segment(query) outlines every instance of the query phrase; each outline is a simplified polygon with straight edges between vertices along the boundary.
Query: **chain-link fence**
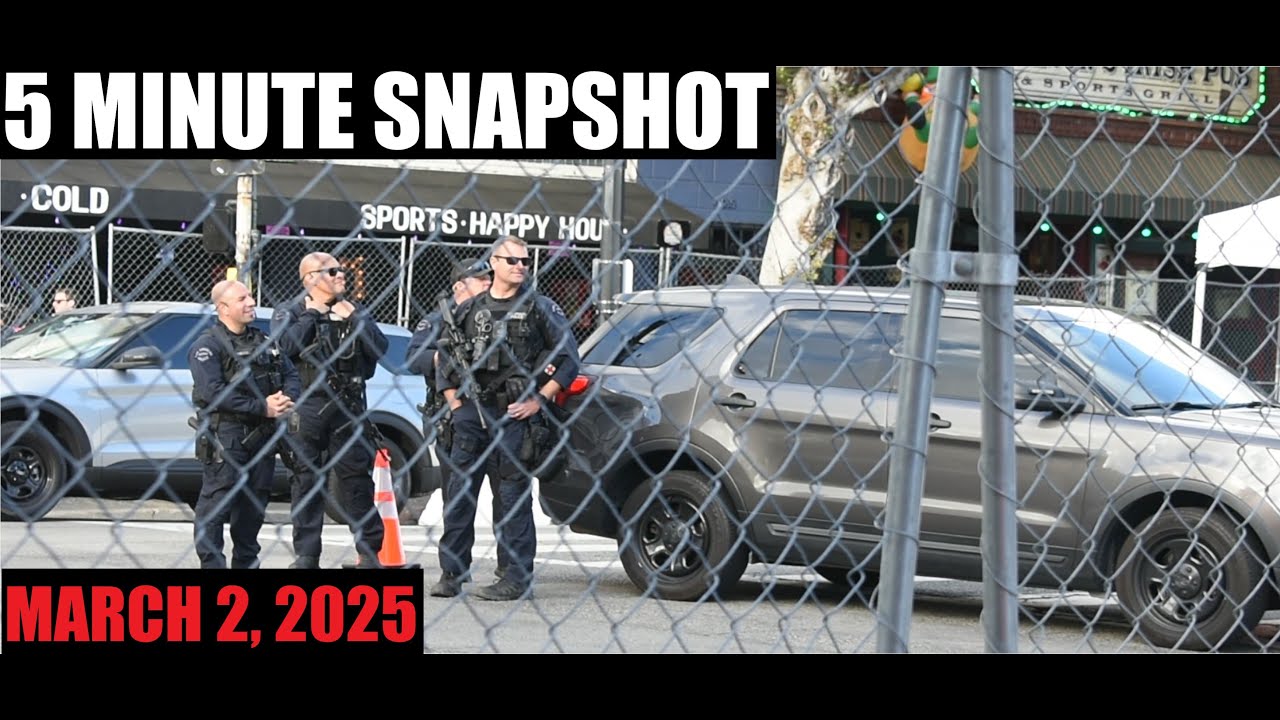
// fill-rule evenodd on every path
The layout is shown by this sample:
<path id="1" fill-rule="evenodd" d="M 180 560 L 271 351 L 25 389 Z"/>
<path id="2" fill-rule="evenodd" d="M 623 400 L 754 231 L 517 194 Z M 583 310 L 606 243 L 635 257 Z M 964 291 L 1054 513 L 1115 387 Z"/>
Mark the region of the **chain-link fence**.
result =
<path id="1" fill-rule="evenodd" d="M 414 562 L 425 567 L 427 650 L 1076 652 L 1273 651 L 1280 610 L 1280 437 L 1275 420 L 1280 302 L 1280 155 L 1267 67 L 1093 68 L 778 68 L 778 156 L 772 161 L 267 161 L 256 183 L 248 252 L 199 224 L 238 187 L 194 161 L 3 161 L 3 467 L 5 567 L 215 567 L 224 522 L 231 562 L 290 568 Z M 386 494 L 375 495 L 377 448 L 386 448 L 401 548 L 386 547 Z M 288 386 L 265 348 L 276 346 L 298 372 L 295 405 L 269 399 Z M 248 348 L 221 331 L 251 325 L 271 337 Z M 50 301 L 64 287 L 77 294 L 79 309 L 53 316 Z M 241 276 L 257 310 L 220 282 Z M 436 315 L 448 298 L 456 328 Z M 89 519 L 72 532 L 57 517 Z M 455 394 L 429 392 L 437 377 Z"/>
<path id="2" fill-rule="evenodd" d="M 0 297 L 5 328 L 21 328 L 53 310 L 52 303 L 56 291 L 65 289 L 73 292 L 79 305 L 96 304 L 99 291 L 99 276 L 97 272 L 98 250 L 93 229 L 76 229 L 5 226 L 0 237 L 0 245 L 4 250 L 0 264 L 0 283 L 4 284 Z"/>

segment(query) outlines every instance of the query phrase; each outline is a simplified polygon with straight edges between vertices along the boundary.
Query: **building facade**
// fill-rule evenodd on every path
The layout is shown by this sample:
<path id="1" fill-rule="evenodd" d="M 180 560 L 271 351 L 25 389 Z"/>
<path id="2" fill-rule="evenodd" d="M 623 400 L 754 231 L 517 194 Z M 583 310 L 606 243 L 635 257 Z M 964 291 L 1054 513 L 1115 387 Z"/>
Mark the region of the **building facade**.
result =
<path id="1" fill-rule="evenodd" d="M 1189 340 L 1192 334 L 1197 222 L 1204 216 L 1249 205 L 1280 194 L 1280 130 L 1273 121 L 1279 103 L 1265 92 L 1280 70 L 1273 66 L 1124 67 L 1120 66 L 1057 67 L 1015 67 L 1015 234 L 1024 279 L 1018 291 L 1102 303 L 1159 321 Z M 903 137 L 913 131 L 900 95 L 857 118 L 849 166 L 840 194 L 839 237 L 827 276 L 833 282 L 897 283 L 899 276 L 892 267 L 913 244 L 921 198 L 920 171 L 909 162 Z M 1210 271 L 1206 318 L 1222 331 L 1207 345 L 1213 353 L 1265 385 L 1273 381 L 1276 347 L 1277 270 L 1223 268 Z M 974 163 L 961 173 L 951 248 L 960 251 L 978 250 L 978 164 Z"/>

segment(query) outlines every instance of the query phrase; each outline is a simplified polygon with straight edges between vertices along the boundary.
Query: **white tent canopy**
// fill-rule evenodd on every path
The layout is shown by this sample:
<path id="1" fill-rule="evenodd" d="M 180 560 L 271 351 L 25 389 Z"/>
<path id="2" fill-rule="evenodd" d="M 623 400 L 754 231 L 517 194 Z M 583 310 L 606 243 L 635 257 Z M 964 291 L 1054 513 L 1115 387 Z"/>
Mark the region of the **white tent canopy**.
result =
<path id="1" fill-rule="evenodd" d="M 1280 269 L 1280 196 L 1247 206 L 1205 216 L 1198 222 L 1196 248 L 1196 264 L 1195 311 L 1193 320 L 1192 341 L 1197 347 L 1203 347 L 1203 328 L 1205 308 L 1207 275 L 1210 269 L 1226 266 L 1262 269 Z M 1274 380 L 1280 380 L 1280 352 L 1278 352 Z M 1273 386 L 1280 391 L 1280 382 Z"/>
<path id="2" fill-rule="evenodd" d="M 1259 203 L 1205 216 L 1199 221 L 1196 245 L 1196 264 L 1212 268 L 1228 265 L 1252 268 L 1280 268 L 1280 196 Z"/>

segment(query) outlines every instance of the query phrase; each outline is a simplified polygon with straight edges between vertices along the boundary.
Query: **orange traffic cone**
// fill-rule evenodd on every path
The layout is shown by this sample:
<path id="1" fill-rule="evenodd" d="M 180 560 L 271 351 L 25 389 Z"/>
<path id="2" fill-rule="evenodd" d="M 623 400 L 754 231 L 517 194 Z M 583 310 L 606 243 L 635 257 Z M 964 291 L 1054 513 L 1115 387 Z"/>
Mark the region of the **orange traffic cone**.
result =
<path id="1" fill-rule="evenodd" d="M 375 461 L 373 476 L 375 487 L 374 501 L 384 525 L 384 539 L 378 556 L 381 565 L 390 568 L 418 567 L 408 565 L 405 555 L 397 505 L 392 479 L 388 449 L 379 448 Z"/>
<path id="2" fill-rule="evenodd" d="M 406 561 L 398 515 L 396 499 L 392 482 L 392 475 L 389 460 L 389 451 L 385 448 L 379 448 L 375 459 L 373 475 L 374 487 L 374 504 L 384 525 L 384 535 L 381 549 L 378 555 L 378 561 L 383 567 L 391 569 L 410 568 L 418 568 L 418 564 L 408 564 Z M 348 567 L 360 567 L 358 562 Z"/>

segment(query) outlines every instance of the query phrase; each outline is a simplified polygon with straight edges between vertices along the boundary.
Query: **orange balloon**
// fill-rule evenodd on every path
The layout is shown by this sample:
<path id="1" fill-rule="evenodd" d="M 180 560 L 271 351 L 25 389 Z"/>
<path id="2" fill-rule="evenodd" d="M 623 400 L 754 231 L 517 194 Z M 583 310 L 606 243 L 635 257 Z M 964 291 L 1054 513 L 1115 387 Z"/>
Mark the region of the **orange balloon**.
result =
<path id="1" fill-rule="evenodd" d="M 915 130 L 908 121 L 904 121 L 899 134 L 898 147 L 903 158 L 909 165 L 919 172 L 923 172 L 926 164 L 928 144 L 919 140 Z M 977 158 L 979 146 L 976 145 L 972 148 L 966 148 L 962 151 L 960 161 L 960 173 L 964 172 L 971 168 Z M 978 116 L 971 110 L 967 112 L 968 127 L 972 128 L 978 126 Z M 932 120 L 932 110 L 927 107 L 926 112 L 927 121 L 931 124 Z"/>

